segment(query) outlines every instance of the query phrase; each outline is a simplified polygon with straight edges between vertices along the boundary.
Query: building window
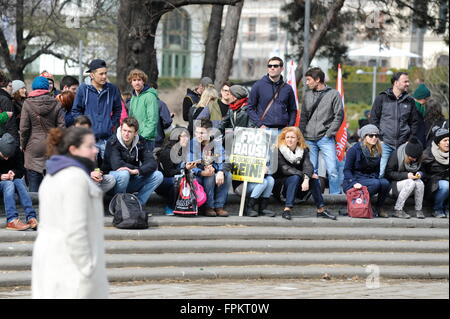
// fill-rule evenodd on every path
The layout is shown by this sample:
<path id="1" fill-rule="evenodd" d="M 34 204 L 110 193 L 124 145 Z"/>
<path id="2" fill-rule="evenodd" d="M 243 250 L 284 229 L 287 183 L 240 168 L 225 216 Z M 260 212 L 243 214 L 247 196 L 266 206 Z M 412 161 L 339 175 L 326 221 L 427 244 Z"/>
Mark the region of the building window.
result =
<path id="1" fill-rule="evenodd" d="M 248 41 L 255 41 L 256 39 L 256 17 L 251 17 L 250 19 L 249 17 L 248 34 Z"/>
<path id="2" fill-rule="evenodd" d="M 272 17 L 270 18 L 269 35 L 269 41 L 273 41 L 277 40 L 278 36 L 278 18 L 276 17 Z"/>

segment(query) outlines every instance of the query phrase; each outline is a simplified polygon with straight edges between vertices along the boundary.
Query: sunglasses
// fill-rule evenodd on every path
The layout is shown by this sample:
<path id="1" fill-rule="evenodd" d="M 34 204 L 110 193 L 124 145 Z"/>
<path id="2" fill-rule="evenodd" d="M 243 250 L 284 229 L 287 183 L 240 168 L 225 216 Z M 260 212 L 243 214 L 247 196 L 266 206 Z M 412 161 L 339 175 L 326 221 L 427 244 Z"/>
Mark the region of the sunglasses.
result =
<path id="1" fill-rule="evenodd" d="M 366 135 L 370 138 L 375 138 L 373 137 L 378 138 L 379 136 L 379 134 L 368 134 Z"/>
<path id="2" fill-rule="evenodd" d="M 266 66 L 270 69 L 271 68 L 278 68 L 282 65 L 279 64 L 273 65 L 274 64 L 269 64 Z"/>

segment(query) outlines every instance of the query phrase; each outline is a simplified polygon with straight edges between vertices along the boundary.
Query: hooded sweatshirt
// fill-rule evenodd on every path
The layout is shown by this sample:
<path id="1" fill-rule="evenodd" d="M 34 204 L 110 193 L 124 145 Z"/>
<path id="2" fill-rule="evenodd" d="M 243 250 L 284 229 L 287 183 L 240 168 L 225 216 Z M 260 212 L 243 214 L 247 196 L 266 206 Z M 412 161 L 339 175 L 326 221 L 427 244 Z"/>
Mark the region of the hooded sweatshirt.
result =
<path id="1" fill-rule="evenodd" d="M 79 157 L 73 156 L 59 155 L 55 155 L 49 158 L 46 162 L 47 174 L 54 175 L 65 168 L 74 166 L 83 169 L 89 176 L 94 167 L 94 163 L 86 158 Z"/>
<path id="2" fill-rule="evenodd" d="M 135 90 L 130 102 L 129 115 L 131 117 L 133 117 L 138 120 L 139 124 L 139 129 L 138 133 L 143 137 L 148 140 L 155 140 L 157 135 L 157 131 L 159 119 L 159 108 L 158 95 L 157 90 L 146 85 L 141 92 L 137 96 Z"/>
<path id="3" fill-rule="evenodd" d="M 77 91 L 72 110 L 73 119 L 81 115 L 85 115 L 89 117 L 92 123 L 92 128 L 97 139 L 107 139 L 113 134 L 113 130 L 118 127 L 122 108 L 120 91 L 117 87 L 110 83 L 106 83 L 100 93 L 93 85 L 89 85 L 82 83 Z"/>

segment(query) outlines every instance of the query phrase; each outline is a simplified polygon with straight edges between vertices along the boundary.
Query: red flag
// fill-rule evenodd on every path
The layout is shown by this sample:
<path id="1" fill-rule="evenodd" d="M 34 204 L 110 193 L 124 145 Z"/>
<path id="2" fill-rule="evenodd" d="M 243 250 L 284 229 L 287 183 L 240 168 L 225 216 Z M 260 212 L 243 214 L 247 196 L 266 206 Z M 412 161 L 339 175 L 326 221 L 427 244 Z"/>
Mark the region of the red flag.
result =
<path id="1" fill-rule="evenodd" d="M 296 82 L 294 61 L 292 59 L 289 64 L 287 78 L 287 84 L 289 84 L 292 88 L 294 92 L 295 96 L 297 110 L 296 121 L 294 125 L 294 126 L 298 127 L 299 126 L 300 118 L 300 113 L 298 109 L 298 104 L 299 106 L 298 99 L 298 95 Z"/>
<path id="2" fill-rule="evenodd" d="M 338 72 L 336 85 L 336 89 L 340 94 L 343 108 L 344 112 L 344 116 L 343 121 L 336 135 L 336 152 L 338 160 L 342 161 L 345 155 L 345 147 L 347 143 L 347 127 L 345 107 L 344 98 L 344 93 L 342 77 L 342 71 L 340 63 L 338 66 Z"/>

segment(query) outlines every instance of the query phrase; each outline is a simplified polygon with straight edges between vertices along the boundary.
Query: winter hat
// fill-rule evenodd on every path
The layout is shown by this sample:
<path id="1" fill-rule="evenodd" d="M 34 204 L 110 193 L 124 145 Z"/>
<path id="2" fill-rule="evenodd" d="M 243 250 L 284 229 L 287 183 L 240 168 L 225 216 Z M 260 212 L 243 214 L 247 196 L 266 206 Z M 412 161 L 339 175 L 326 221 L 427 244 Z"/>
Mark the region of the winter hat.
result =
<path id="1" fill-rule="evenodd" d="M 425 85 L 426 84 L 420 84 L 415 91 L 414 90 L 413 97 L 416 99 L 425 99 L 431 96 L 431 92 L 430 91 Z"/>
<path id="2" fill-rule="evenodd" d="M 200 81 L 200 85 L 204 87 L 207 87 L 208 85 L 212 85 L 213 83 L 212 79 L 208 77 L 203 77 Z"/>
<path id="3" fill-rule="evenodd" d="M 16 150 L 16 144 L 15 140 L 9 133 L 5 133 L 0 139 L 0 151 L 4 156 L 9 158 L 13 156 Z"/>
<path id="4" fill-rule="evenodd" d="M 423 146 L 421 142 L 415 137 L 413 135 L 407 143 L 405 149 L 405 154 L 413 158 L 420 158 L 423 152 Z"/>
<path id="5" fill-rule="evenodd" d="M 97 69 L 102 68 L 106 68 L 106 62 L 103 60 L 99 59 L 95 59 L 91 61 L 88 66 L 90 68 L 85 72 L 88 73 L 89 73 Z"/>
<path id="6" fill-rule="evenodd" d="M 371 124 L 368 124 L 364 126 L 359 130 L 358 134 L 361 138 L 365 138 L 366 135 L 371 134 L 379 134 L 379 130 L 375 125 Z"/>
<path id="7" fill-rule="evenodd" d="M 44 70 L 40 75 L 41 76 L 47 78 L 48 80 L 52 80 L 54 83 L 54 78 L 52 74 L 48 73 L 50 72 Z"/>
<path id="8" fill-rule="evenodd" d="M 12 94 L 16 93 L 16 92 L 22 88 L 25 88 L 26 86 L 24 82 L 20 80 L 16 80 L 12 81 Z"/>
<path id="9" fill-rule="evenodd" d="M 441 142 L 441 140 L 447 137 L 449 137 L 449 130 L 445 128 L 441 128 L 436 126 L 432 129 L 435 135 L 433 140 L 437 146 L 440 142 Z"/>
<path id="10" fill-rule="evenodd" d="M 47 78 L 42 76 L 39 76 L 35 78 L 32 83 L 32 90 L 36 90 L 40 89 L 47 90 L 49 89 L 49 83 Z"/>
<path id="11" fill-rule="evenodd" d="M 242 86 L 238 85 L 234 85 L 230 87 L 230 93 L 239 100 L 244 98 L 248 97 L 248 92 L 246 88 Z"/>

